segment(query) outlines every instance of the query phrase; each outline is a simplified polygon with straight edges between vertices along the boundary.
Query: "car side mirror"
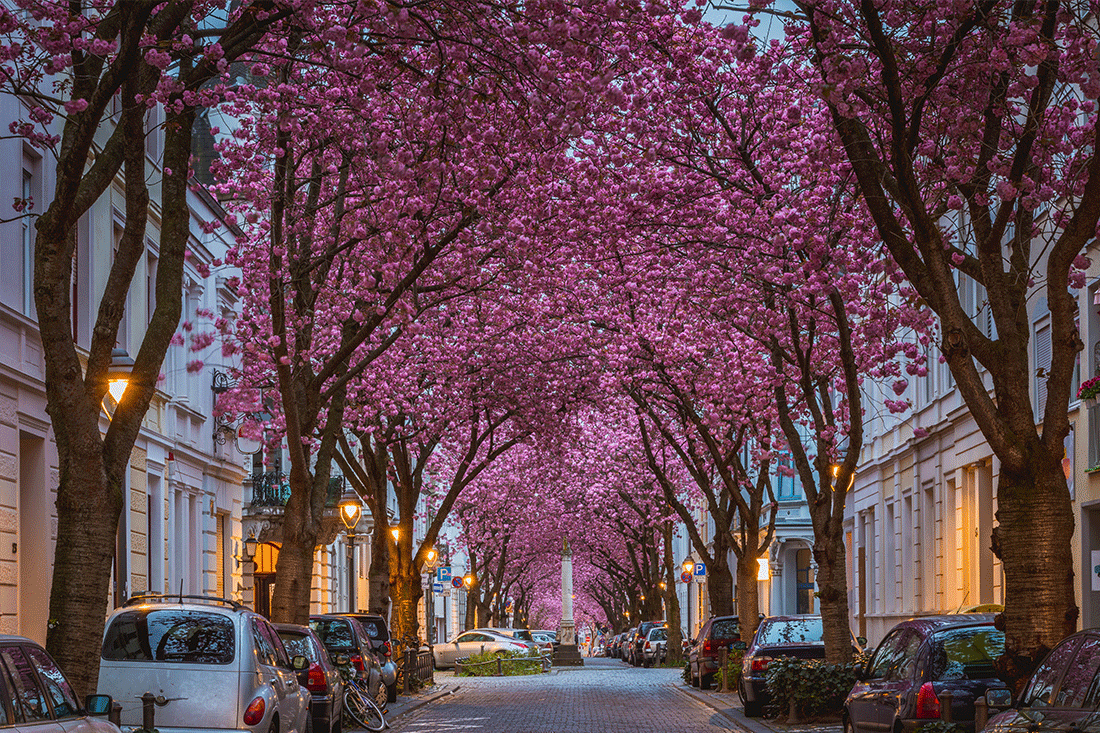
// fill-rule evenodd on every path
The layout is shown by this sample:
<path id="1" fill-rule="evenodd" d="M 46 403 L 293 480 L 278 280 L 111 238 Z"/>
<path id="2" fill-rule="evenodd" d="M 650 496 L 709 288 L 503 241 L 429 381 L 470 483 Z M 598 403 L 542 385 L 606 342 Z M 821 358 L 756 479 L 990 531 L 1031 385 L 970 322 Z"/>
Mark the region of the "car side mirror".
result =
<path id="1" fill-rule="evenodd" d="M 985 694 L 986 702 L 989 708 L 1006 709 L 1013 706 L 1012 692 L 1006 688 L 994 688 L 987 689 Z"/>
<path id="2" fill-rule="evenodd" d="M 291 668 L 296 671 L 301 671 L 307 669 L 310 664 L 309 659 L 303 655 L 295 655 L 291 660 Z"/>
<path id="3" fill-rule="evenodd" d="M 113 703 L 113 699 L 110 695 L 98 694 L 88 694 L 85 699 L 85 710 L 89 715 L 104 716 L 109 714 Z"/>
<path id="4" fill-rule="evenodd" d="M 856 640 L 860 647 L 866 648 L 868 642 L 867 638 L 863 636 L 856 636 Z"/>
<path id="5" fill-rule="evenodd" d="M 350 661 L 348 656 L 344 654 L 337 654 L 333 659 L 334 664 L 338 666 L 346 666 Z"/>
<path id="6" fill-rule="evenodd" d="M 867 668 L 863 665 L 859 665 L 855 668 L 854 675 L 856 680 L 861 682 L 867 680 L 869 676 Z"/>
<path id="7" fill-rule="evenodd" d="M 733 649 L 743 652 L 747 648 L 747 644 L 742 640 L 738 639 L 733 641 L 731 645 Z"/>

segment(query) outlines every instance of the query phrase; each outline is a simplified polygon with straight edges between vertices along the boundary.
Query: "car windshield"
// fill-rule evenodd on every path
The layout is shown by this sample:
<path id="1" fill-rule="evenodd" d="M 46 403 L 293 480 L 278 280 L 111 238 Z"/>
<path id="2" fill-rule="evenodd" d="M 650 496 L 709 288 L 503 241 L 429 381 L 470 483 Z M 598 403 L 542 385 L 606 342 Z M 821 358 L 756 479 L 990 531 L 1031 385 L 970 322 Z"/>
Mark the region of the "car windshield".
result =
<path id="1" fill-rule="evenodd" d="M 387 640 L 387 636 L 383 630 L 383 626 L 375 619 L 356 618 L 369 637 L 373 640 Z"/>
<path id="2" fill-rule="evenodd" d="M 313 663 L 318 661 L 313 645 L 307 635 L 290 632 L 279 631 L 278 634 L 283 643 L 287 653 L 291 657 L 300 655 L 305 657 Z"/>
<path id="3" fill-rule="evenodd" d="M 526 641 L 533 641 L 533 638 L 529 630 L 521 629 L 520 630 L 516 630 L 511 634 L 514 638 Z"/>
<path id="4" fill-rule="evenodd" d="M 309 626 L 316 633 L 327 650 L 352 650 L 356 649 L 349 622 L 344 619 L 319 618 L 310 620 Z"/>
<path id="5" fill-rule="evenodd" d="M 989 626 L 950 629 L 934 636 L 933 641 L 934 645 L 930 665 L 931 678 L 935 680 L 978 679 L 987 679 L 996 677 L 993 665 L 995 659 L 1004 653 L 1005 638 L 1003 632 Z"/>
<path id="6" fill-rule="evenodd" d="M 737 619 L 721 619 L 713 622 L 711 629 L 711 638 L 717 640 L 723 640 L 727 639 L 734 640 L 740 639 L 739 623 Z"/>
<path id="7" fill-rule="evenodd" d="M 137 609 L 119 613 L 112 621 L 105 637 L 101 656 L 107 660 L 180 662 L 202 664 L 231 664 L 235 654 L 235 626 L 233 620 L 225 615 L 196 610 L 178 610 Z"/>
<path id="8" fill-rule="evenodd" d="M 662 641 L 667 640 L 667 629 L 663 628 L 656 628 L 651 631 L 649 637 L 650 641 Z"/>
<path id="9" fill-rule="evenodd" d="M 766 620 L 761 624 L 757 640 L 757 645 L 812 644 L 818 644 L 823 643 L 823 632 L 821 618 L 806 618 L 802 619 Z"/>

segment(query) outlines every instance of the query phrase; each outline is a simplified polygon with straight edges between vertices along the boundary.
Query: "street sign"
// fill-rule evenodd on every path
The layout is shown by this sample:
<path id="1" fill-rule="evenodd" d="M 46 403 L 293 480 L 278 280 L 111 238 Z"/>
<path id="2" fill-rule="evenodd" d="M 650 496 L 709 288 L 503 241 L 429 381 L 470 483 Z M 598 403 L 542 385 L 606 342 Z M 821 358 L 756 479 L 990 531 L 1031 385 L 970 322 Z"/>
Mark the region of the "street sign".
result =
<path id="1" fill-rule="evenodd" d="M 705 563 L 701 562 L 696 562 L 694 566 L 694 575 L 698 577 L 702 578 L 706 576 L 706 567 Z"/>
<path id="2" fill-rule="evenodd" d="M 682 571 L 680 578 L 683 583 L 688 583 L 692 582 L 692 574 L 687 571 Z"/>
<path id="3" fill-rule="evenodd" d="M 451 580 L 451 586 L 456 589 L 463 587 L 464 583 L 462 578 L 458 576 L 454 576 Z"/>
<path id="4" fill-rule="evenodd" d="M 441 583 L 449 583 L 452 579 L 452 570 L 450 566 L 442 566 L 437 569 L 437 581 Z"/>
<path id="5" fill-rule="evenodd" d="M 441 583 L 433 583 L 433 590 L 435 594 L 439 595 L 443 594 L 444 590 L 444 585 Z"/>

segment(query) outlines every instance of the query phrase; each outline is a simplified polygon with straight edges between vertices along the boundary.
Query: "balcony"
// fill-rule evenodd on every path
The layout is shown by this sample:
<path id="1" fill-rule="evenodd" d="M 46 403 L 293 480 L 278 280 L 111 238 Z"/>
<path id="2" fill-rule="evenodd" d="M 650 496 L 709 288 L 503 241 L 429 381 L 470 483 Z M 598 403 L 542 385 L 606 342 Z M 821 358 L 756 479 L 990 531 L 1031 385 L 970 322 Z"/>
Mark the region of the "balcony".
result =
<path id="1" fill-rule="evenodd" d="M 244 537 L 253 536 L 261 542 L 282 543 L 282 519 L 285 506 L 290 497 L 290 486 L 287 474 L 280 472 L 271 471 L 260 474 L 254 474 L 250 477 L 251 489 L 251 501 L 243 507 Z M 334 476 L 330 480 L 325 503 L 325 508 L 319 545 L 329 545 L 344 528 L 338 514 L 337 503 L 347 487 L 344 476 Z"/>

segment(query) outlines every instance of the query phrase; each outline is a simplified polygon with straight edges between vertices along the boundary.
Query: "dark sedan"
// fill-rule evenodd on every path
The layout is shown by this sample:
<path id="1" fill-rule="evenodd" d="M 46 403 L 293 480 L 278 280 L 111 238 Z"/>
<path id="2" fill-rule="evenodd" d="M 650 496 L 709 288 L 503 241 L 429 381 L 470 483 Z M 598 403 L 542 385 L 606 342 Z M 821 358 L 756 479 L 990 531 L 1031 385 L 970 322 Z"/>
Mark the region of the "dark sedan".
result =
<path id="1" fill-rule="evenodd" d="M 738 690 L 746 717 L 759 717 L 769 699 L 765 679 L 769 663 L 774 658 L 825 659 L 822 621 L 820 616 L 776 616 L 762 619 L 755 634 L 745 650 L 742 662 L 742 675 L 738 685 Z M 853 650 L 857 650 L 864 640 L 852 639 Z"/>
<path id="2" fill-rule="evenodd" d="M 1097 733 L 1100 729 L 1100 717 L 1096 716 L 1100 703 L 1100 629 L 1089 629 L 1068 637 L 1057 645 L 1035 671 L 1025 687 L 1016 706 L 992 718 L 984 730 L 990 733 L 1026 733 L 1030 731 L 1051 732 Z M 1012 701 L 1008 689 L 987 692 L 992 707 Z"/>
<path id="3" fill-rule="evenodd" d="M 884 638 L 846 700 L 843 716 L 845 733 L 876 733 L 883 731 L 910 733 L 928 722 L 946 717 L 941 709 L 940 695 L 947 690 L 952 694 L 951 721 L 973 731 L 975 715 L 974 700 L 991 688 L 1003 688 L 1004 684 L 995 677 L 993 662 L 1004 651 L 1004 634 L 993 626 L 994 614 L 965 614 L 914 618 L 900 623 Z"/>
<path id="4" fill-rule="evenodd" d="M 301 655 L 309 660 L 309 667 L 299 672 L 299 682 L 311 692 L 311 706 L 312 728 L 315 733 L 337 733 L 341 727 L 340 722 L 343 709 L 343 682 L 338 669 L 330 662 L 328 654 L 320 640 L 310 628 L 293 624 L 274 624 L 275 628 L 289 656 Z"/>

